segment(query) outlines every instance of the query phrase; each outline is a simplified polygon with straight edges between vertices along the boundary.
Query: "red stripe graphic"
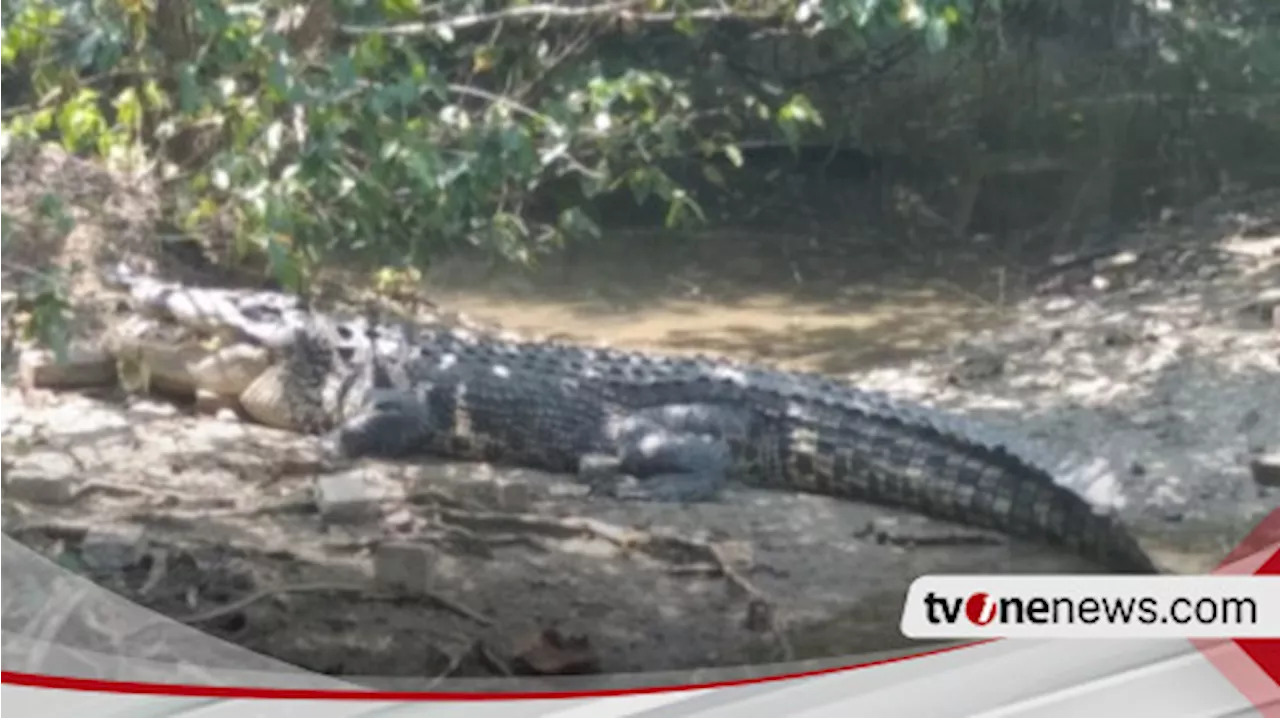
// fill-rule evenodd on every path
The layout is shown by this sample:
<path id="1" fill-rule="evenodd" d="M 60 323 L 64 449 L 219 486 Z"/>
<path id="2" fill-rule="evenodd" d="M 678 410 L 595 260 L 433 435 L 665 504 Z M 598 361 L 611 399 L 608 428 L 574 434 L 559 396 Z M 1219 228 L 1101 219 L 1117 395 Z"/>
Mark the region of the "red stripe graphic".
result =
<path id="1" fill-rule="evenodd" d="M 1259 711 L 1264 718 L 1280 718 L 1280 639 L 1247 639 L 1228 641 L 1213 641 L 1195 640 L 1191 641 L 1205 656 Z M 1280 575 L 1280 509 L 1271 512 L 1228 556 L 1219 572 L 1244 572 L 1225 567 L 1260 552 L 1269 550 L 1270 554 L 1252 573 L 1256 575 Z"/>
<path id="2" fill-rule="evenodd" d="M 0 670 L 0 682 L 33 687 L 126 694 L 196 697 L 302 700 L 419 701 L 482 701 L 592 698 L 695 690 L 765 683 L 829 674 L 895 663 L 953 651 L 992 642 L 980 641 L 860 664 L 782 675 L 711 683 L 587 691 L 478 693 L 266 688 L 130 682 L 54 676 Z M 1280 639 L 1193 642 L 1213 664 L 1268 718 L 1280 718 Z M 1280 511 L 1273 511 L 1228 557 L 1224 564 L 1235 562 L 1280 541 Z M 1280 576 L 1280 548 L 1272 548 L 1271 554 L 1253 573 Z"/>
<path id="3" fill-rule="evenodd" d="M 583 691 L 511 692 L 490 693 L 385 691 L 363 690 L 294 689 L 129 682 L 54 676 L 0 670 L 0 682 L 33 687 L 126 694 L 157 695 L 191 697 L 302 700 L 421 701 L 476 701 L 592 698 L 696 690 L 765 683 L 823 675 L 895 663 L 950 652 L 992 642 L 978 641 L 865 663 L 789 674 L 711 683 Z"/>

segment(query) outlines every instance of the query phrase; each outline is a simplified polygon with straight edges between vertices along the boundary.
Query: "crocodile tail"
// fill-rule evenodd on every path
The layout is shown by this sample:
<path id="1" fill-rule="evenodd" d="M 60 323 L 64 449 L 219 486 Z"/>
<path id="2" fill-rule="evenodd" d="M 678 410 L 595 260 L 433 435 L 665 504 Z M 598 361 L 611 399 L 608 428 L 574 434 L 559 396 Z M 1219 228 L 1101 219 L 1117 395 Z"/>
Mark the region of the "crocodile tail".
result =
<path id="1" fill-rule="evenodd" d="M 1007 516 L 1009 534 L 1044 538 L 1050 543 L 1118 572 L 1137 574 L 1156 574 L 1160 571 L 1115 513 L 1094 506 L 1070 488 L 1054 482 L 1032 483 L 1022 482 L 1021 493 L 1001 515 Z"/>
<path id="2" fill-rule="evenodd" d="M 1158 572 L 1154 564 L 1116 515 L 1099 509 L 1071 487 L 1082 477 L 1065 474 L 1059 482 L 1057 472 L 991 439 L 978 439 L 951 428 L 913 420 L 913 416 L 882 407 L 859 409 L 832 403 L 816 408 L 812 402 L 804 411 L 790 413 L 779 423 L 784 438 L 781 454 L 788 457 L 784 471 L 792 488 L 850 499 L 899 506 L 941 519 L 1055 545 L 1116 571 L 1146 574 Z"/>
<path id="3" fill-rule="evenodd" d="M 1158 573 L 1156 566 L 1114 512 L 1094 504 L 1071 487 L 1077 483 L 1000 445 L 966 440 L 962 436 L 925 429 L 938 448 L 923 450 L 940 472 L 951 474 L 953 487 L 947 492 L 958 505 L 954 511 L 963 514 L 952 519 L 981 521 L 980 517 L 986 515 L 992 527 L 1012 535 L 1043 540 L 1115 571 L 1140 574 Z"/>

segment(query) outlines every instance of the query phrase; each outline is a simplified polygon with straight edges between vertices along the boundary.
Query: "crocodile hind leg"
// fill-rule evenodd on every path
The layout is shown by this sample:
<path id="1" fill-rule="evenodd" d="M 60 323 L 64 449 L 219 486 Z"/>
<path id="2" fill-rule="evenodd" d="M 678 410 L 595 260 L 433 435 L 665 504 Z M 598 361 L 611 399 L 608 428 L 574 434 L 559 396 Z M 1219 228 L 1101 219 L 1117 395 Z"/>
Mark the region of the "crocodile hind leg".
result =
<path id="1" fill-rule="evenodd" d="M 728 433 L 742 429 L 740 414 L 724 407 L 701 404 L 674 404 L 639 410 L 612 424 L 609 428 L 614 454 L 597 453 L 584 455 L 579 463 L 579 478 L 592 486 L 596 492 L 626 500 L 698 502 L 713 500 L 725 483 L 732 465 Z"/>
<path id="2" fill-rule="evenodd" d="M 705 436 L 675 434 L 659 431 L 647 435 L 638 442 L 621 447 L 618 455 L 596 453 L 584 455 L 579 462 L 579 479 L 591 486 L 594 493 L 625 500 L 694 502 L 714 500 L 724 484 L 729 462 L 728 448 L 721 442 Z"/>

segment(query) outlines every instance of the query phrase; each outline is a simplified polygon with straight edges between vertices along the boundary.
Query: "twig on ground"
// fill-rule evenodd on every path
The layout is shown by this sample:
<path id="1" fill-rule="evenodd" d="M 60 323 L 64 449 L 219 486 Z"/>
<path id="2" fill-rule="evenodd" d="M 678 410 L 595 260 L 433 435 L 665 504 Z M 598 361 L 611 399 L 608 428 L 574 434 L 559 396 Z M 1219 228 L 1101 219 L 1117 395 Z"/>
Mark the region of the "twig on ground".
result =
<path id="1" fill-rule="evenodd" d="M 159 584 L 167 574 L 168 562 L 168 551 L 162 548 L 158 548 L 150 552 L 152 559 L 152 564 L 147 577 L 138 591 L 139 595 L 144 597 L 150 594 Z"/>
<path id="2" fill-rule="evenodd" d="M 660 534 L 628 528 L 585 517 L 551 518 L 528 514 L 479 513 L 445 509 L 440 512 L 442 518 L 474 528 L 525 531 L 566 538 L 587 534 L 609 542 L 625 550 L 636 550 L 655 558 L 666 559 L 670 554 L 669 548 L 675 547 L 704 561 L 703 570 L 721 577 L 747 597 L 748 607 L 747 625 L 757 630 L 767 630 L 774 636 L 786 657 L 793 655 L 790 643 L 778 625 L 775 603 L 732 565 L 732 561 L 724 555 L 720 546 L 703 540 L 672 534 Z M 760 622 L 767 625 L 756 627 Z"/>
<path id="3" fill-rule="evenodd" d="M 453 675 L 460 666 L 465 657 L 471 653 L 475 644 L 474 644 L 466 650 L 459 651 L 453 655 L 444 670 L 432 678 L 427 685 L 427 691 L 433 688 L 445 679 Z"/>
<path id="4" fill-rule="evenodd" d="M 287 593 L 330 592 L 350 592 L 366 594 L 370 598 L 375 598 L 395 600 L 410 597 L 427 599 L 439 606 L 487 627 L 492 626 L 494 621 L 485 616 L 452 600 L 430 591 L 416 591 L 412 594 L 383 592 L 369 592 L 368 586 L 348 583 L 322 582 L 302 584 L 284 584 L 262 589 L 227 604 L 195 614 L 172 619 L 185 624 L 205 623 L 236 612 L 264 599 Z"/>

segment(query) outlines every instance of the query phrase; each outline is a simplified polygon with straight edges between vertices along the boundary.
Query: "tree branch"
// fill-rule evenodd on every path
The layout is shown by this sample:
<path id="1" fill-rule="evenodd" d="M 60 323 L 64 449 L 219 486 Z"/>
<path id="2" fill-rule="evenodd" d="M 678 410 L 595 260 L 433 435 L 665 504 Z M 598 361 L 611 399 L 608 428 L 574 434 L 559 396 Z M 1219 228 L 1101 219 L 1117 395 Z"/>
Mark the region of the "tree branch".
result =
<path id="1" fill-rule="evenodd" d="M 435 22 L 417 22 L 383 26 L 341 25 L 342 32 L 349 35 L 381 34 L 399 36 L 425 35 L 443 31 L 454 31 L 497 22 L 526 19 L 549 20 L 571 20 L 602 17 L 612 17 L 629 22 L 666 23 L 685 18 L 693 20 L 712 21 L 731 19 L 762 19 L 774 16 L 777 9 L 742 11 L 726 8 L 711 8 L 679 12 L 648 12 L 631 9 L 645 4 L 644 0 L 621 0 L 593 5 L 570 7 L 547 3 L 513 7 L 498 11 L 459 16 Z"/>

